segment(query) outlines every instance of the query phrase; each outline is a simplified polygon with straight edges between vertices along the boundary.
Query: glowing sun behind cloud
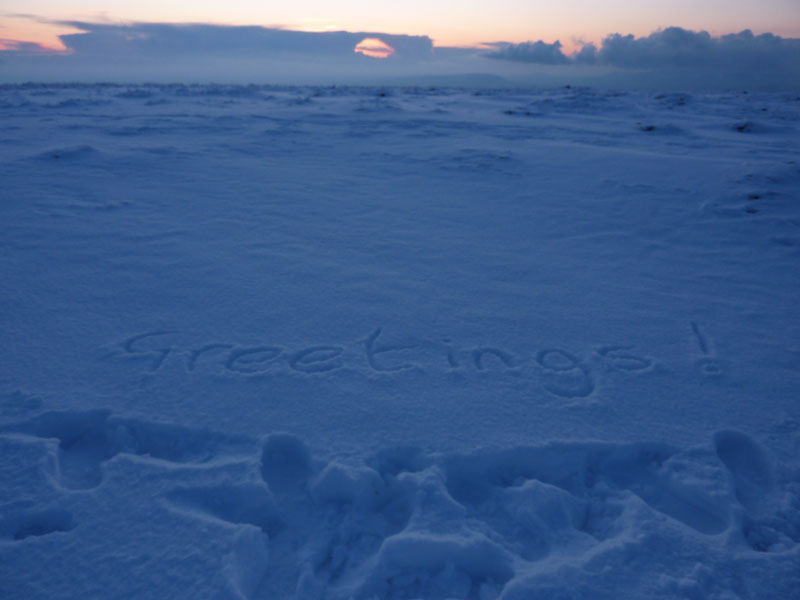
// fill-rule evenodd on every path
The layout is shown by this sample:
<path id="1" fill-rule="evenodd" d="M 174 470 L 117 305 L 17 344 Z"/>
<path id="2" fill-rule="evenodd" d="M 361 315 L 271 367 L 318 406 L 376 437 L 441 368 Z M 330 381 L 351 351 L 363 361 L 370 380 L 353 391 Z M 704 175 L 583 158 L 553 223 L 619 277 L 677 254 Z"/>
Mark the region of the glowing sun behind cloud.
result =
<path id="1" fill-rule="evenodd" d="M 395 50 L 390 46 L 378 38 L 365 38 L 354 47 L 354 52 L 375 58 L 386 58 L 394 54 Z"/>

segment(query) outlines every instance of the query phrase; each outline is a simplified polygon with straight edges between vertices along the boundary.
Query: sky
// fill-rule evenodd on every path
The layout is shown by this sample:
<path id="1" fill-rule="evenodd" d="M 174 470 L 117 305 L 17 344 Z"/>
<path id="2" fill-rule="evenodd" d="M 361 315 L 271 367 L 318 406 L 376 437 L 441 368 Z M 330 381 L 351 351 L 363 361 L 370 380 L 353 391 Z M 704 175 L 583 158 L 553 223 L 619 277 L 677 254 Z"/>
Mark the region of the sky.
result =
<path id="1" fill-rule="evenodd" d="M 259 0 L 139 0 L 135 3 L 118 0 L 0 0 L 0 81 L 195 81 L 332 84 L 337 83 L 379 84 L 385 81 L 435 83 L 430 78 L 455 77 L 450 84 L 464 84 L 466 75 L 482 85 L 556 85 L 564 83 L 617 87 L 749 88 L 800 91 L 800 0 L 603 0 L 492 0 L 385 0 L 380 2 L 361 0 L 270 2 Z"/>
<path id="2" fill-rule="evenodd" d="M 234 25 L 257 25 L 307 31 L 366 31 L 429 36 L 437 46 L 472 46 L 484 42 L 506 41 L 516 43 L 541 39 L 547 42 L 559 41 L 570 51 L 578 41 L 600 42 L 609 33 L 645 35 L 657 29 L 672 26 L 705 31 L 718 35 L 749 29 L 756 33 L 770 32 L 785 37 L 800 37 L 800 0 L 648 0 L 492 0 L 382 0 L 296 0 L 292 2 L 265 2 L 261 0 L 136 0 L 2 0 L 1 37 L 59 47 L 58 35 L 74 30 L 11 15 L 32 15 L 49 21 L 208 23 Z"/>

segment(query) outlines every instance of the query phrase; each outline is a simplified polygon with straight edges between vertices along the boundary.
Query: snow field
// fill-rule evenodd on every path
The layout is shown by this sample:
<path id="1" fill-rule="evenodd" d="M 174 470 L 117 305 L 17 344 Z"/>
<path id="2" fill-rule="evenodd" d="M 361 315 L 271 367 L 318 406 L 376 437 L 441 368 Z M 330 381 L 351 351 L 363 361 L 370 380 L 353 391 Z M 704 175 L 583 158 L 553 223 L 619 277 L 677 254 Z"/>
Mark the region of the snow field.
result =
<path id="1" fill-rule="evenodd" d="M 3 285 L 0 294 L 0 419 L 0 598 L 214 598 L 387 599 L 684 598 L 718 600 L 796 597 L 800 532 L 800 328 L 798 98 L 792 95 L 603 92 L 572 88 L 542 91 L 204 86 L 25 85 L 0 87 L 0 153 Z"/>

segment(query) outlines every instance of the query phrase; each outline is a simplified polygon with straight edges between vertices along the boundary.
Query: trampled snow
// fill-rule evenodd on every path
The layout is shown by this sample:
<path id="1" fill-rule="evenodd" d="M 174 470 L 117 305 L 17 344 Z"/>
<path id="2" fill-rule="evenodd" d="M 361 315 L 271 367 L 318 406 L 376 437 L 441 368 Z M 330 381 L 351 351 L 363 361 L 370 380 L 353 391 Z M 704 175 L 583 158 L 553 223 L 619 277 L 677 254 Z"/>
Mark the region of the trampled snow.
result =
<path id="1" fill-rule="evenodd" d="M 2 343 L 0 379 L 0 598 L 372 599 L 797 598 L 800 587 L 800 101 L 795 95 L 614 93 L 568 88 L 546 91 L 200 86 L 19 86 L 0 87 L 0 172 L 2 176 Z"/>

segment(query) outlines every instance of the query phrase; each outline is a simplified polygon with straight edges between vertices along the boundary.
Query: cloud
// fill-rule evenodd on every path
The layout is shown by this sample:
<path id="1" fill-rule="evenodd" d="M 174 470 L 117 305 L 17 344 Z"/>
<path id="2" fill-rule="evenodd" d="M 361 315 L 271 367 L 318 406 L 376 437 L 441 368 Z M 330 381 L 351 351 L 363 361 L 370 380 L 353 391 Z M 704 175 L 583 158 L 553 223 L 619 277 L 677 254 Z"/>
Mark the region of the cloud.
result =
<path id="1" fill-rule="evenodd" d="M 570 59 L 563 53 L 560 41 L 556 41 L 549 44 L 540 40 L 536 42 L 525 42 L 517 44 L 505 43 L 498 43 L 494 45 L 498 47 L 498 49 L 488 54 L 489 57 L 494 58 L 513 61 L 552 65 L 565 64 L 569 63 Z"/>
<path id="2" fill-rule="evenodd" d="M 7 54 L 11 54 L 27 56 L 49 55 L 58 53 L 59 52 L 35 42 L 22 41 L 13 39 L 0 38 L 0 55 Z"/>
<path id="3" fill-rule="evenodd" d="M 670 27 L 640 38 L 629 35 L 614 34 L 605 38 L 598 54 L 599 61 L 610 65 L 622 67 L 647 68 L 677 67 L 739 69 L 766 68 L 781 68 L 789 66 L 800 66 L 800 40 L 788 39 L 769 33 L 756 36 L 749 30 L 714 38 L 705 31 L 696 32 L 676 27 Z"/>
<path id="4" fill-rule="evenodd" d="M 241 83 L 260 82 L 286 84 L 372 83 L 379 76 L 396 76 L 405 74 L 411 67 L 433 61 L 433 41 L 427 36 L 398 35 L 375 32 L 308 32 L 287 30 L 274 27 L 197 24 L 141 23 L 124 24 L 103 22 L 59 21 L 54 24 L 80 31 L 58 36 L 66 49 L 60 56 L 32 56 L 33 49 L 10 43 L 4 51 L 0 50 L 0 80 L 14 81 L 206 82 Z M 383 48 L 383 52 L 356 52 L 356 47 L 366 40 L 370 46 Z"/>
<path id="5" fill-rule="evenodd" d="M 597 58 L 598 52 L 597 48 L 594 44 L 588 43 L 590 44 L 584 44 L 580 50 L 572 54 L 570 58 L 574 63 L 585 65 L 593 65 L 597 63 Z"/>
<path id="6" fill-rule="evenodd" d="M 38 15 L 27 13 L 20 13 L 0 12 L 0 17 L 15 19 L 20 19 L 44 23 L 52 23 L 52 21 L 44 18 Z"/>
<path id="7" fill-rule="evenodd" d="M 652 33 L 644 38 L 616 33 L 606 37 L 598 50 L 593 44 L 586 45 L 579 51 L 570 55 L 563 54 L 559 41 L 549 45 L 542 41 L 517 44 L 503 44 L 495 51 L 487 55 L 492 58 L 512 61 L 542 64 L 593 64 L 624 68 L 649 69 L 722 69 L 730 71 L 800 69 L 800 39 L 788 39 L 769 33 L 755 35 L 749 30 L 714 38 L 706 31 L 697 32 L 677 27 L 670 27 Z"/>
<path id="8" fill-rule="evenodd" d="M 323 55 L 329 57 L 353 58 L 355 46 L 366 38 L 378 38 L 395 50 L 393 56 L 400 58 L 422 58 L 430 55 L 433 47 L 432 40 L 426 36 L 393 35 L 374 32 L 305 32 L 255 26 L 229 26 L 202 24 L 137 23 L 124 25 L 67 21 L 59 24 L 79 28 L 82 32 L 60 36 L 61 41 L 78 56 L 89 57 L 113 56 L 117 58 L 148 57 L 174 58 L 187 56 L 198 57 L 240 57 L 249 59 L 287 53 Z"/>
<path id="9" fill-rule="evenodd" d="M 80 31 L 59 36 L 66 49 L 61 52 L 17 40 L 0 40 L 0 81 L 177 82 L 259 83 L 328 85 L 335 84 L 476 85 L 550 86 L 567 84 L 652 89 L 749 89 L 800 91 L 800 41 L 771 34 L 755 35 L 749 31 L 717 37 L 672 26 L 643 37 L 615 33 L 606 37 L 600 45 L 586 44 L 567 55 L 560 42 L 492 43 L 476 48 L 434 47 L 430 37 L 367 32 L 302 32 L 273 27 L 187 24 L 60 21 L 51 23 Z"/>
<path id="10" fill-rule="evenodd" d="M 8 52 L 14 52 L 20 54 L 46 54 L 54 52 L 51 49 L 36 42 L 25 42 L 18 40 L 13 40 L 5 38 L 0 38 L 0 50 Z"/>

